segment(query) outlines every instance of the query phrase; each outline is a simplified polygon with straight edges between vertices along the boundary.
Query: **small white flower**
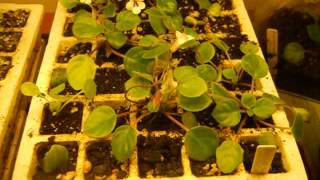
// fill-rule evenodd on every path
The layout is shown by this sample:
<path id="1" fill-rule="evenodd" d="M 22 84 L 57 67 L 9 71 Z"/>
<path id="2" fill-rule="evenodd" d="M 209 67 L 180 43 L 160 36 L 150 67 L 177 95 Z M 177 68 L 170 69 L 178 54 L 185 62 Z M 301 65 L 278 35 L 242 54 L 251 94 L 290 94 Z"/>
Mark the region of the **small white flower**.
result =
<path id="1" fill-rule="evenodd" d="M 146 6 L 144 2 L 144 0 L 128 0 L 130 1 L 126 3 L 126 9 L 130 10 L 131 11 L 133 12 L 131 13 L 138 14 L 142 11 L 141 10 L 145 8 Z"/>
<path id="2" fill-rule="evenodd" d="M 93 0 L 80 0 L 80 3 L 91 5 L 92 1 Z"/>
<path id="3" fill-rule="evenodd" d="M 182 45 L 187 42 L 194 39 L 195 38 L 190 35 L 176 31 L 176 39 L 174 43 L 171 48 L 171 51 L 174 52 Z"/>

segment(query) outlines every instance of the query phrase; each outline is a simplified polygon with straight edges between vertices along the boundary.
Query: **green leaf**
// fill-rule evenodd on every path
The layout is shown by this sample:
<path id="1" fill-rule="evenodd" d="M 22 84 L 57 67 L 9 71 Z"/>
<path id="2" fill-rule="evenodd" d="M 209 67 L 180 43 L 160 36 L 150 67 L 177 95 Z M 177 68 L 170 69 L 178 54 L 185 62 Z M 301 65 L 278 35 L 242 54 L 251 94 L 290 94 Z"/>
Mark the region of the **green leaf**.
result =
<path id="1" fill-rule="evenodd" d="M 273 102 L 273 103 L 277 105 L 277 104 L 282 105 L 283 105 L 286 103 L 278 97 L 274 95 L 268 93 L 264 93 L 262 97 L 263 98 L 268 99 Z"/>
<path id="2" fill-rule="evenodd" d="M 223 73 L 223 75 L 226 79 L 230 80 L 234 83 L 237 82 L 237 75 L 236 71 L 232 68 L 227 68 L 229 69 L 224 69 L 222 73 Z"/>
<path id="3" fill-rule="evenodd" d="M 84 133 L 89 136 L 95 138 L 103 138 L 107 136 L 112 132 L 116 125 L 117 120 L 117 116 L 115 112 L 111 107 L 107 106 L 100 106 L 96 108 L 89 114 L 89 115 L 84 125 Z"/>
<path id="4" fill-rule="evenodd" d="M 116 28 L 121 31 L 127 31 L 136 28 L 141 22 L 141 20 L 139 16 L 134 14 L 131 11 L 125 10 L 119 13 L 116 18 Z"/>
<path id="5" fill-rule="evenodd" d="M 84 86 L 83 89 L 82 89 L 85 95 L 88 99 L 93 99 L 96 94 L 97 90 L 97 86 L 93 79 L 87 79 L 85 83 L 84 82 Z"/>
<path id="6" fill-rule="evenodd" d="M 211 91 L 212 89 L 212 96 L 213 98 L 217 103 L 223 101 L 227 100 L 231 98 L 232 98 L 229 93 L 228 90 L 227 90 L 221 85 L 217 83 L 213 83 L 212 87 Z"/>
<path id="7" fill-rule="evenodd" d="M 113 17 L 116 15 L 116 4 L 115 4 L 111 2 L 112 3 L 110 3 L 106 6 L 103 8 L 103 13 L 106 18 Z"/>
<path id="8" fill-rule="evenodd" d="M 65 83 L 69 80 L 67 80 L 67 76 L 66 69 L 62 68 L 57 68 L 59 69 L 54 69 L 52 73 L 50 84 L 50 87 L 55 87 L 63 83 Z"/>
<path id="9" fill-rule="evenodd" d="M 194 67 L 190 66 L 182 66 L 175 68 L 174 73 L 174 78 L 178 81 L 180 81 L 186 77 L 197 76 L 198 76 L 197 71 Z"/>
<path id="10" fill-rule="evenodd" d="M 169 15 L 163 16 L 163 23 L 166 28 L 171 32 L 180 31 L 183 27 L 183 18 L 180 12 L 178 11 L 176 11 L 175 14 L 171 15 Z"/>
<path id="11" fill-rule="evenodd" d="M 148 13 L 149 21 L 153 29 L 156 33 L 160 35 L 161 34 L 165 34 L 167 31 L 165 25 L 163 23 L 162 19 L 162 15 L 158 9 L 154 7 L 151 8 L 147 10 L 146 11 L 147 15 Z"/>
<path id="12" fill-rule="evenodd" d="M 157 8 L 161 11 L 167 14 L 172 14 L 176 12 L 178 4 L 176 0 L 158 0 L 156 1 L 157 5 Z"/>
<path id="13" fill-rule="evenodd" d="M 211 82 L 217 80 L 218 78 L 218 73 L 216 69 L 212 66 L 207 64 L 204 64 L 197 66 L 196 69 L 199 76 L 207 82 Z"/>
<path id="14" fill-rule="evenodd" d="M 225 100 L 227 101 L 218 102 L 213 110 L 211 114 L 214 119 L 223 127 L 231 127 L 235 126 L 240 123 L 241 117 L 240 109 L 236 101 L 232 100 Z"/>
<path id="15" fill-rule="evenodd" d="M 212 99 L 206 94 L 203 95 L 199 97 L 194 98 L 190 98 L 179 95 L 178 102 L 178 103 L 184 110 L 192 112 L 198 112 L 203 110 L 209 107 L 212 102 Z"/>
<path id="16" fill-rule="evenodd" d="M 154 79 L 152 75 L 145 73 L 144 73 L 133 71 L 133 75 L 135 75 L 132 77 L 140 77 L 145 79 L 151 82 L 153 82 L 153 78 Z"/>
<path id="17" fill-rule="evenodd" d="M 182 95 L 186 97 L 192 98 L 201 96 L 202 95 L 207 92 L 208 88 L 206 82 L 201 78 L 197 76 L 189 76 L 191 77 L 186 77 L 179 81 L 177 88 L 177 91 Z"/>
<path id="18" fill-rule="evenodd" d="M 181 119 L 183 123 L 186 127 L 190 129 L 196 126 L 199 126 L 199 124 L 197 120 L 195 115 L 191 112 L 184 112 L 181 117 Z"/>
<path id="19" fill-rule="evenodd" d="M 304 132 L 304 122 L 307 122 L 309 118 L 309 112 L 302 108 L 293 108 L 294 114 L 294 118 L 293 123 L 291 129 L 293 133 L 296 140 L 301 140 L 303 136 Z"/>
<path id="20" fill-rule="evenodd" d="M 214 46 L 211 43 L 207 42 L 203 42 L 205 43 L 201 43 L 199 47 L 198 46 L 195 52 L 196 52 L 196 58 L 197 62 L 201 64 L 210 62 L 214 56 L 215 54 L 215 50 Z"/>
<path id="21" fill-rule="evenodd" d="M 69 158 L 69 153 L 67 148 L 61 145 L 55 144 L 50 147 L 49 151 L 45 153 L 45 155 L 43 159 L 43 170 L 47 173 L 52 173 L 59 169 L 64 167 L 67 165 Z"/>
<path id="22" fill-rule="evenodd" d="M 195 39 L 197 39 L 199 35 L 198 33 L 191 28 L 185 27 L 184 28 L 184 33 L 188 35 L 190 35 Z"/>
<path id="23" fill-rule="evenodd" d="M 273 145 L 277 146 L 277 141 L 275 135 L 271 132 L 266 132 L 262 133 L 259 137 L 258 140 L 259 145 Z"/>
<path id="24" fill-rule="evenodd" d="M 214 3 L 209 7 L 208 11 L 208 15 L 210 16 L 217 17 L 221 16 L 222 6 L 218 3 Z"/>
<path id="25" fill-rule="evenodd" d="M 136 146 L 137 140 L 137 133 L 135 129 L 128 125 L 123 125 L 119 127 L 118 127 L 113 134 L 112 139 L 111 145 L 112 149 L 112 153 L 118 161 L 122 162 L 130 158 L 130 157 L 134 150 Z"/>
<path id="26" fill-rule="evenodd" d="M 263 58 L 257 55 L 253 54 L 248 54 L 243 57 L 241 62 L 241 66 L 244 70 L 246 72 L 250 75 L 251 75 L 253 79 L 259 79 L 265 77 L 268 73 L 269 72 L 268 65 Z"/>
<path id="27" fill-rule="evenodd" d="M 152 35 L 145 35 L 147 36 L 143 36 L 140 40 L 139 42 L 139 46 L 146 47 L 153 47 L 159 43 L 161 41 L 158 38 Z"/>
<path id="28" fill-rule="evenodd" d="M 262 118 L 267 118 L 271 116 L 277 109 L 276 104 L 269 99 L 265 98 L 262 98 L 258 99 L 255 105 L 252 110 L 255 115 Z"/>
<path id="29" fill-rule="evenodd" d="M 257 45 L 258 44 L 252 41 L 247 41 L 249 42 L 242 42 L 240 46 L 241 53 L 242 51 L 245 54 L 254 54 L 258 52 L 259 50 L 259 46 Z"/>
<path id="30" fill-rule="evenodd" d="M 104 30 L 104 34 L 106 34 L 116 31 L 115 28 L 115 24 L 111 21 L 109 19 L 105 19 L 103 23 Z"/>
<path id="31" fill-rule="evenodd" d="M 49 107 L 50 113 L 51 111 L 54 116 L 54 113 L 60 111 L 61 105 L 62 107 L 62 102 L 60 101 L 53 101 L 49 103 Z"/>
<path id="32" fill-rule="evenodd" d="M 131 76 L 135 76 L 133 72 L 149 73 L 149 74 L 153 71 L 149 71 L 148 66 L 149 68 L 150 64 L 153 64 L 154 60 L 146 59 L 145 60 L 142 56 L 144 55 L 145 50 L 141 47 L 134 47 L 125 53 L 124 64 L 126 72 Z"/>
<path id="33" fill-rule="evenodd" d="M 124 46 L 128 39 L 126 35 L 125 35 L 121 32 L 111 32 L 106 34 L 106 37 L 111 46 L 116 49 L 120 49 L 123 45 Z"/>
<path id="34" fill-rule="evenodd" d="M 297 42 L 291 42 L 286 45 L 284 49 L 283 56 L 284 60 L 285 60 L 290 63 L 295 64 L 300 64 L 303 60 L 305 56 L 305 51 L 302 45 Z"/>
<path id="35" fill-rule="evenodd" d="M 217 164 L 219 168 L 223 173 L 227 174 L 231 173 L 236 170 L 243 160 L 243 152 L 244 152 L 240 145 L 229 140 L 225 140 L 216 150 L 216 154 Z"/>
<path id="36" fill-rule="evenodd" d="M 210 1 L 208 0 L 195 0 L 197 4 L 198 4 L 200 9 L 208 9 L 211 5 Z"/>
<path id="37" fill-rule="evenodd" d="M 22 94 L 26 96 L 40 96 L 41 94 L 40 90 L 37 86 L 37 85 L 32 82 L 24 82 L 21 86 L 20 91 L 21 89 Z"/>
<path id="38" fill-rule="evenodd" d="M 76 6 L 80 3 L 80 0 L 59 0 L 60 2 L 65 8 L 70 9 Z"/>
<path id="39" fill-rule="evenodd" d="M 149 50 L 145 50 L 143 56 L 144 59 L 152 59 L 158 57 L 163 54 L 169 51 L 170 49 L 170 44 L 166 43 L 163 43 L 159 44 L 155 47 Z"/>
<path id="40" fill-rule="evenodd" d="M 316 43 L 320 44 L 320 25 L 318 24 L 310 24 L 312 25 L 308 25 L 307 28 L 308 34 L 310 39 Z"/>
<path id="41" fill-rule="evenodd" d="M 150 96 L 151 90 L 151 82 L 143 78 L 137 77 L 132 77 L 132 78 L 128 80 L 125 84 L 125 88 L 127 92 L 127 95 L 134 98 L 134 99 L 139 100 L 145 99 L 145 98 Z"/>
<path id="42" fill-rule="evenodd" d="M 75 16 L 74 21 L 74 23 L 72 27 L 72 31 L 74 35 L 78 38 L 85 39 L 90 39 L 95 37 L 101 33 L 103 32 L 103 28 L 101 25 L 97 24 L 96 20 L 89 16 L 83 11 L 79 11 Z"/>
<path id="43" fill-rule="evenodd" d="M 159 112 L 160 108 L 161 107 L 157 104 L 153 103 L 152 99 L 151 101 L 149 101 L 147 105 L 148 111 L 154 113 Z"/>
<path id="44" fill-rule="evenodd" d="M 84 88 L 84 86 L 85 82 L 89 79 L 94 79 L 96 70 L 94 61 L 92 60 L 90 56 L 86 55 L 76 55 L 78 56 L 74 56 L 69 62 L 67 68 L 67 73 L 68 81 L 71 86 L 74 90 L 80 90 Z"/>
<path id="45" fill-rule="evenodd" d="M 49 91 L 49 96 L 54 97 L 52 98 L 56 98 L 65 88 L 65 83 L 63 83 L 53 88 Z"/>
<path id="46" fill-rule="evenodd" d="M 210 34 L 209 35 L 210 39 L 211 37 L 211 42 L 222 51 L 225 53 L 227 53 L 230 48 L 229 46 L 216 35 L 212 33 Z"/>
<path id="47" fill-rule="evenodd" d="M 242 93 L 241 99 L 241 103 L 245 108 L 250 110 L 250 109 L 254 107 L 256 103 L 256 97 L 253 95 L 249 93 L 244 93 L 243 95 Z"/>
<path id="48" fill-rule="evenodd" d="M 215 152 L 217 147 L 219 143 L 219 139 L 218 134 L 215 129 L 203 126 L 198 126 L 191 129 L 186 133 L 184 141 L 188 154 L 191 159 L 200 161 L 204 161 L 215 155 Z"/>

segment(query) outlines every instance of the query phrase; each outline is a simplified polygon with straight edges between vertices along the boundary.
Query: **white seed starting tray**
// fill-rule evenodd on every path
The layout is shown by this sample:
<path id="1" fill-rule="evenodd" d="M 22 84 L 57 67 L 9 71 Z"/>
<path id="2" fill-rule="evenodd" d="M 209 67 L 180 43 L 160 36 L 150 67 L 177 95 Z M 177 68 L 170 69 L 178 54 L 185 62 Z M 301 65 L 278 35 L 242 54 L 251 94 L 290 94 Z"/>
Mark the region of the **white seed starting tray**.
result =
<path id="1" fill-rule="evenodd" d="M 0 3 L 0 18 L 4 17 L 0 24 L 0 64 L 1 68 L 0 89 L 0 164 L 2 164 L 2 160 L 4 153 L 4 151 L 10 138 L 8 136 L 10 128 L 15 122 L 16 111 L 15 110 L 20 91 L 20 86 L 26 74 L 27 69 L 32 66 L 30 59 L 32 55 L 34 46 L 35 46 L 43 16 L 43 6 L 41 5 L 32 4 L 26 5 L 18 4 Z M 15 11 L 20 10 L 29 15 L 24 25 L 24 19 L 18 16 L 18 20 L 7 21 L 7 20 L 3 13 L 8 13 L 8 11 Z M 12 24 L 13 21 L 15 25 Z"/>
<path id="2" fill-rule="evenodd" d="M 88 104 L 81 98 L 76 99 L 77 102 L 82 102 L 83 108 L 83 112 L 78 119 L 82 125 L 79 129 L 72 133 L 56 134 L 58 135 L 43 133 L 41 124 L 45 115 L 44 109 L 46 102 L 39 98 L 33 98 L 24 131 L 14 171 L 13 178 L 15 180 L 32 179 L 36 172 L 39 163 L 37 160 L 37 151 L 39 144 L 47 143 L 49 138 L 55 136 L 54 143 L 68 143 L 76 142 L 78 150 L 76 153 L 77 157 L 74 164 L 75 168 L 70 171 L 74 171 L 75 175 L 74 179 L 85 179 L 85 163 L 87 159 L 86 151 L 89 144 L 98 141 L 83 134 L 83 124 L 90 111 Z M 278 138 L 279 144 L 279 149 L 282 155 L 282 162 L 286 172 L 280 173 L 270 173 L 266 175 L 254 175 L 246 171 L 242 163 L 233 175 L 220 175 L 204 177 L 197 177 L 191 172 L 190 162 L 183 145 L 181 149 L 181 161 L 183 172 L 181 176 L 173 177 L 148 177 L 145 179 L 244 179 L 297 179 L 301 180 L 307 178 L 300 154 L 294 138 L 289 131 L 278 130 L 274 130 Z M 74 37 L 67 37 L 63 36 L 64 28 L 67 17 L 71 17 L 75 14 L 68 13 L 64 7 L 59 3 L 56 12 L 47 48 L 44 56 L 44 60 L 37 80 L 37 84 L 40 88 L 42 92 L 47 92 L 50 86 L 51 76 L 54 69 L 66 67 L 66 64 L 57 63 L 58 54 L 67 47 L 78 42 Z M 242 34 L 247 34 L 249 40 L 257 42 L 257 40 L 242 0 L 233 0 L 233 10 L 224 12 L 224 14 L 233 14 L 237 16 L 241 25 Z M 126 102 L 123 94 L 103 94 L 95 97 L 95 103 L 109 105 L 113 107 L 124 106 L 130 106 L 130 103 Z M 138 152 L 136 149 L 129 161 L 130 163 L 127 177 L 124 179 L 143 179 L 139 173 L 138 161 Z M 257 82 L 261 91 L 278 95 L 270 74 L 265 78 Z M 242 129 L 238 136 L 232 136 L 232 138 L 240 139 L 253 139 L 263 132 L 271 129 Z M 274 123 L 278 126 L 288 127 L 289 125 L 284 111 L 277 111 L 273 116 Z M 132 113 L 129 118 L 132 126 L 136 127 L 136 115 Z M 158 136 L 166 132 L 157 132 L 150 133 Z M 106 63 L 101 67 L 112 67 L 111 63 Z M 139 131 L 140 135 L 145 136 L 145 131 Z M 135 110 L 136 106 L 131 106 L 130 109 Z M 173 137 L 176 134 L 170 135 L 167 136 Z M 116 178 L 113 174 L 110 178 Z"/>

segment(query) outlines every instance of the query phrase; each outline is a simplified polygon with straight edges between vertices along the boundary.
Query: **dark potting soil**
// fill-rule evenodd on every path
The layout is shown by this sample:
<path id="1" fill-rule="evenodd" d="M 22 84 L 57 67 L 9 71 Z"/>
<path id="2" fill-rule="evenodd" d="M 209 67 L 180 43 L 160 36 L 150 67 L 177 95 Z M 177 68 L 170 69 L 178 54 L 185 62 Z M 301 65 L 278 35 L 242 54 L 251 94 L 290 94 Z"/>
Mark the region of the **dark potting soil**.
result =
<path id="1" fill-rule="evenodd" d="M 120 57 L 113 54 L 111 54 L 108 58 L 107 47 L 105 43 L 103 43 L 97 50 L 96 61 L 95 61 L 97 65 L 101 66 L 103 63 L 110 62 L 116 65 L 120 65 L 123 64 L 123 58 Z M 118 50 L 116 50 L 120 53 L 124 54 L 133 46 L 128 45 L 124 45 L 123 47 Z"/>
<path id="2" fill-rule="evenodd" d="M 162 113 L 154 113 L 148 116 L 147 116 L 140 121 L 137 125 L 138 130 L 141 131 L 144 129 L 148 130 L 149 131 L 174 131 L 182 133 L 185 133 L 185 131 L 169 119 Z M 179 121 L 180 121 L 180 117 L 173 116 Z"/>
<path id="3" fill-rule="evenodd" d="M 245 170 L 249 172 L 251 171 L 252 164 L 253 162 L 256 149 L 259 144 L 255 141 L 251 141 L 240 141 L 240 144 L 244 151 L 244 162 Z M 286 172 L 286 171 L 283 166 L 281 154 L 280 152 L 276 152 L 276 153 L 272 162 L 271 167 L 269 171 L 269 173 L 282 173 Z"/>
<path id="4" fill-rule="evenodd" d="M 175 177 L 182 176 L 184 172 L 183 173 L 183 168 L 181 159 L 181 155 L 182 139 L 180 138 L 176 138 L 174 139 L 164 135 L 158 137 L 148 137 L 138 136 L 138 157 L 139 175 L 142 179 L 150 176 L 157 177 L 155 176 L 168 177 Z"/>
<path id="5" fill-rule="evenodd" d="M 73 36 L 73 32 L 72 29 L 73 23 L 72 18 L 66 18 L 66 21 L 64 27 L 63 36 L 68 37 L 69 37 Z"/>
<path id="6" fill-rule="evenodd" d="M 192 174 L 196 176 L 197 177 L 213 176 L 217 176 L 219 175 L 219 171 L 217 171 L 216 161 L 215 158 L 210 158 L 209 160 L 203 161 L 198 161 L 190 159 L 190 163 Z"/>
<path id="7" fill-rule="evenodd" d="M 230 48 L 228 52 L 230 56 L 231 59 L 240 59 L 245 55 L 240 51 L 240 47 L 241 43 L 249 41 L 247 35 L 238 35 L 240 36 L 230 37 L 222 38 L 221 40 L 225 42 Z M 216 48 L 216 54 L 214 58 L 215 59 L 224 59 L 222 60 L 228 59 L 228 58 L 225 53 L 223 53 L 220 49 Z"/>
<path id="8" fill-rule="evenodd" d="M 119 163 L 111 153 L 111 143 L 108 141 L 101 141 L 97 142 L 93 142 L 89 144 L 86 150 L 86 154 L 87 160 L 91 162 L 92 166 L 92 168 L 88 173 L 84 174 L 85 178 L 89 180 L 93 180 L 97 179 L 94 177 L 106 177 L 103 179 L 106 179 L 113 174 L 115 174 L 117 179 L 122 179 L 128 177 L 129 171 L 129 163 L 130 162 L 126 161 L 123 163 Z"/>
<path id="9" fill-rule="evenodd" d="M 128 114 L 127 116 L 117 117 L 117 122 L 115 128 L 115 129 L 119 127 L 120 126 L 125 125 L 130 123 L 130 118 Z M 116 114 L 120 114 L 122 113 L 129 112 L 130 108 L 129 106 L 125 107 L 123 106 L 119 106 L 121 107 L 112 108 L 115 110 Z"/>
<path id="10" fill-rule="evenodd" d="M 32 179 L 35 180 L 45 180 L 43 179 L 50 180 L 54 180 L 58 179 L 56 177 L 60 174 L 64 174 L 70 171 L 75 171 L 76 167 L 78 151 L 78 146 L 77 142 L 62 142 L 56 143 L 48 142 L 46 143 L 40 143 L 36 145 L 36 152 L 38 163 L 36 170 L 36 172 Z M 41 167 L 42 161 L 45 155 L 53 144 L 57 144 L 65 146 L 68 150 L 69 154 L 69 159 L 67 164 L 63 167 L 62 167 L 55 172 L 53 173 L 45 173 Z"/>
<path id="11" fill-rule="evenodd" d="M 86 4 L 80 3 L 79 4 L 72 8 L 67 10 L 68 13 L 75 13 L 82 9 L 83 10 L 85 10 L 89 12 L 92 12 L 92 10 L 90 6 Z"/>
<path id="12" fill-rule="evenodd" d="M 44 135 L 53 134 L 68 134 L 77 133 L 81 131 L 81 126 L 83 111 L 83 104 L 79 102 L 72 102 L 68 104 L 56 115 L 54 117 L 51 111 L 50 112 L 49 105 L 47 104 L 45 105 L 43 114 L 43 118 L 40 129 L 40 134 Z"/>
<path id="13" fill-rule="evenodd" d="M 30 14 L 30 11 L 25 10 L 21 9 L 18 9 L 14 11 L 12 10 L 10 10 L 1 14 L 0 15 L 3 18 L 0 18 L 0 27 L 11 28 L 15 27 L 16 28 L 20 28 L 25 26 L 27 22 L 28 18 Z"/>
<path id="14" fill-rule="evenodd" d="M 200 124 L 201 125 L 203 125 L 211 127 L 218 127 L 219 124 L 218 123 L 212 116 L 211 114 L 215 106 L 215 104 L 211 104 L 209 107 L 204 110 L 199 112 L 195 112 L 194 115 L 196 116 L 197 120 Z"/>
<path id="15" fill-rule="evenodd" d="M 244 72 L 243 72 L 242 76 L 238 83 L 237 84 L 225 83 L 227 82 L 222 82 L 223 86 L 228 90 L 233 91 L 241 91 L 250 90 L 251 88 L 251 84 L 252 78 L 248 73 Z"/>
<path id="16" fill-rule="evenodd" d="M 80 42 L 67 49 L 65 53 L 58 55 L 57 62 L 60 63 L 68 63 L 71 58 L 77 55 L 82 54 L 89 54 L 91 52 L 92 48 L 92 43 L 88 42 L 82 43 L 84 42 Z"/>
<path id="17" fill-rule="evenodd" d="M 318 45 L 309 38 L 306 26 L 315 23 L 314 19 L 306 13 L 286 8 L 282 8 L 275 12 L 270 18 L 268 22 L 268 27 L 274 28 L 278 29 L 279 35 L 279 48 L 280 50 L 279 63 L 277 67 L 278 71 L 277 77 L 275 79 L 276 85 L 281 89 L 289 91 L 313 98 L 320 100 L 320 94 L 318 90 L 320 89 L 320 52 L 319 50 L 320 46 Z M 291 42 L 299 42 L 303 46 L 306 51 L 305 56 L 301 64 L 297 65 L 289 63 L 282 58 L 283 51 L 286 45 Z"/>
<path id="18" fill-rule="evenodd" d="M 117 94 L 124 93 L 125 91 L 124 83 L 130 78 L 129 76 L 124 70 L 118 71 L 116 69 L 108 68 L 100 68 L 102 69 L 97 69 L 95 79 L 95 81 L 97 85 L 97 94 Z"/>
<path id="19" fill-rule="evenodd" d="M 240 25 L 238 17 L 236 15 L 232 14 L 232 15 L 217 17 L 212 18 L 214 19 L 209 18 L 211 27 L 212 27 L 211 30 L 216 33 L 219 32 L 226 33 L 230 35 L 234 35 L 239 36 L 241 35 L 241 25 Z"/>
<path id="20" fill-rule="evenodd" d="M 250 117 L 245 113 L 241 113 L 241 121 L 243 121 L 246 117 L 247 119 L 245 123 L 242 128 L 249 128 L 247 129 L 254 128 L 269 128 L 269 127 L 265 125 L 258 122 L 257 121 L 256 123 L 254 119 L 258 117 Z M 272 118 L 269 118 L 265 119 L 260 119 L 269 124 L 274 125 L 274 122 Z M 237 131 L 240 125 L 240 122 L 239 124 L 231 128 L 232 130 Z"/>
<path id="21" fill-rule="evenodd" d="M 14 52 L 16 49 L 19 43 L 20 39 L 22 35 L 22 32 L 16 32 L 13 31 L 9 32 L 0 32 L 0 53 L 1 51 L 6 52 Z"/>
<path id="22" fill-rule="evenodd" d="M 8 56 L 0 56 L 0 80 L 6 79 L 5 78 L 10 68 L 12 68 L 12 57 Z"/>

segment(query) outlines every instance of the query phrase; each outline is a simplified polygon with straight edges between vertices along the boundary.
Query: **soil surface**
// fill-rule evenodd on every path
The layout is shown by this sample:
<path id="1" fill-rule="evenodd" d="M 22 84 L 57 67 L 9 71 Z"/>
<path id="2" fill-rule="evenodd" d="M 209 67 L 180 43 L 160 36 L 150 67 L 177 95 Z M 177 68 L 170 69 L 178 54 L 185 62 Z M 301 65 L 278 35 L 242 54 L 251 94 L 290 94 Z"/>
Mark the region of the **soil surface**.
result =
<path id="1" fill-rule="evenodd" d="M 210 158 L 209 160 L 205 161 L 198 161 L 190 159 L 190 163 L 192 174 L 196 176 L 197 177 L 216 176 L 220 175 L 219 174 L 219 171 L 217 167 L 215 158 Z"/>
<path id="2" fill-rule="evenodd" d="M 109 57 L 107 54 L 107 48 L 105 44 L 103 44 L 97 49 L 96 60 L 95 59 L 96 64 L 100 66 L 104 63 L 109 62 L 114 64 L 115 65 L 119 65 L 123 64 L 123 58 L 117 56 L 113 54 L 112 53 Z M 116 50 L 120 53 L 124 54 L 133 46 L 128 45 L 124 45 L 123 47 L 118 50 Z"/>
<path id="3" fill-rule="evenodd" d="M 215 104 L 211 104 L 209 107 L 204 110 L 199 112 L 195 112 L 194 114 L 196 117 L 198 122 L 202 125 L 212 127 L 218 127 L 219 124 L 218 123 L 212 116 L 211 114 L 215 106 Z"/>
<path id="4" fill-rule="evenodd" d="M 244 162 L 245 170 L 249 172 L 251 171 L 251 169 L 255 153 L 256 149 L 259 144 L 255 141 L 240 141 L 240 144 L 244 151 Z M 282 173 L 286 172 L 286 171 L 283 166 L 281 154 L 280 152 L 276 152 L 276 153 L 272 162 L 271 167 L 269 171 L 269 173 Z"/>
<path id="5" fill-rule="evenodd" d="M 10 10 L 1 14 L 0 15 L 0 27 L 11 28 L 13 27 L 18 28 L 23 27 L 26 25 L 28 18 L 31 12 L 26 10 L 20 9 L 14 11 Z"/>
<path id="6" fill-rule="evenodd" d="M 78 144 L 75 142 L 64 142 L 54 143 L 50 142 L 48 143 L 40 143 L 36 145 L 36 152 L 38 163 L 36 170 L 36 172 L 32 179 L 35 180 L 56 180 L 58 175 L 60 174 L 64 174 L 70 171 L 75 171 L 76 167 L 78 151 Z M 65 146 L 68 150 L 69 154 L 69 158 L 68 162 L 65 166 L 60 168 L 57 172 L 51 173 L 45 173 L 41 167 L 42 161 L 45 155 L 53 144 L 59 144 Z"/>
<path id="7" fill-rule="evenodd" d="M 58 56 L 57 61 L 59 63 L 68 63 L 71 58 L 77 55 L 82 54 L 89 54 L 91 52 L 92 48 L 92 43 L 88 42 L 82 43 L 84 42 L 81 42 L 74 45 L 68 49 L 67 49 L 65 53 L 62 53 Z"/>
<path id="8" fill-rule="evenodd" d="M 111 143 L 108 141 L 101 141 L 97 142 L 93 142 L 89 144 L 86 150 L 86 156 L 88 161 L 92 164 L 92 168 L 89 172 L 85 174 L 85 179 L 91 180 L 95 180 L 97 176 L 103 179 L 107 179 L 113 174 L 115 175 L 117 179 L 122 179 L 128 177 L 129 171 L 129 162 L 127 161 L 123 162 L 125 163 L 120 163 L 112 156 L 111 151 Z"/>
<path id="9" fill-rule="evenodd" d="M 275 80 L 276 84 L 279 88 L 313 98 L 320 100 L 320 95 L 319 91 L 320 87 L 320 52 L 319 50 L 320 46 L 318 45 L 309 38 L 307 30 L 307 26 L 315 23 L 314 19 L 309 15 L 307 13 L 295 11 L 291 9 L 283 8 L 275 12 L 271 17 L 268 22 L 268 27 L 274 28 L 278 29 L 279 33 L 279 48 L 280 58 L 278 66 L 277 65 L 278 72 L 277 76 Z M 299 42 L 303 46 L 306 51 L 305 53 L 305 57 L 301 63 L 297 65 L 289 63 L 282 58 L 282 54 L 285 46 L 291 42 Z"/>
<path id="10" fill-rule="evenodd" d="M 12 57 L 8 56 L 0 56 L 0 80 L 6 79 L 5 78 L 7 74 L 10 69 L 10 68 L 14 67 L 12 65 Z"/>
<path id="11" fill-rule="evenodd" d="M 1 51 L 6 52 L 14 52 L 16 49 L 19 43 L 20 39 L 22 35 L 22 32 L 16 32 L 13 31 L 9 32 L 0 32 L 0 53 Z"/>
<path id="12" fill-rule="evenodd" d="M 95 81 L 97 85 L 97 94 L 120 94 L 125 92 L 125 90 L 124 83 L 130 78 L 129 76 L 124 70 L 118 71 L 116 69 L 108 68 L 104 68 L 100 69 L 97 69 L 95 79 Z"/>
<path id="13" fill-rule="evenodd" d="M 182 139 L 180 138 L 173 139 L 167 136 L 163 135 L 159 137 L 148 137 L 138 136 L 138 157 L 139 175 L 141 178 L 161 176 L 162 177 L 175 177 L 182 176 L 184 172 L 183 173 L 183 168 L 181 159 L 181 155 Z"/>
<path id="14" fill-rule="evenodd" d="M 238 82 L 237 84 L 228 83 L 224 82 L 222 82 L 223 86 L 228 90 L 233 91 L 241 91 L 250 90 L 251 88 L 252 77 L 247 73 L 245 72 L 243 72 L 242 76 Z"/>
<path id="15" fill-rule="evenodd" d="M 162 113 L 158 112 L 160 113 L 154 113 L 142 119 L 137 125 L 138 130 L 141 131 L 144 129 L 148 130 L 149 131 L 177 131 L 181 133 L 185 133 L 185 131 L 169 119 Z M 180 121 L 180 117 L 173 116 L 179 121 Z"/>
<path id="16" fill-rule="evenodd" d="M 73 27 L 73 22 L 71 18 L 66 18 L 66 21 L 64 27 L 63 36 L 68 37 L 69 37 L 73 36 L 72 25 Z"/>
<path id="17" fill-rule="evenodd" d="M 53 116 L 49 108 L 48 103 L 44 108 L 43 122 L 41 123 L 40 134 L 44 135 L 53 134 L 69 134 L 76 133 L 80 132 L 81 128 L 82 117 L 83 111 L 83 104 L 78 102 L 71 102 L 62 109 L 57 115 Z"/>

